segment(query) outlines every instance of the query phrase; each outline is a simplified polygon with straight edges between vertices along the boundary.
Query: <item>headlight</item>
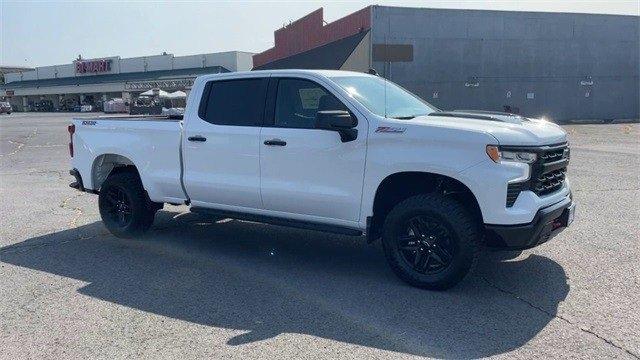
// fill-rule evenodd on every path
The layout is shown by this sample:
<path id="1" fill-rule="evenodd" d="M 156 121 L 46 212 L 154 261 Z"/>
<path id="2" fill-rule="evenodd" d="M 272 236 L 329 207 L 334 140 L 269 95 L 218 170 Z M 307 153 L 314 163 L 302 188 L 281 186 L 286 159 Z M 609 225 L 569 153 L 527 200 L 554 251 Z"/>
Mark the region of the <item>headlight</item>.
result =
<path id="1" fill-rule="evenodd" d="M 502 161 L 508 161 L 526 163 L 530 164 L 536 161 L 537 157 L 537 153 L 523 151 L 501 150 L 498 146 L 492 145 L 488 145 L 486 148 L 486 153 L 494 162 L 498 163 Z"/>

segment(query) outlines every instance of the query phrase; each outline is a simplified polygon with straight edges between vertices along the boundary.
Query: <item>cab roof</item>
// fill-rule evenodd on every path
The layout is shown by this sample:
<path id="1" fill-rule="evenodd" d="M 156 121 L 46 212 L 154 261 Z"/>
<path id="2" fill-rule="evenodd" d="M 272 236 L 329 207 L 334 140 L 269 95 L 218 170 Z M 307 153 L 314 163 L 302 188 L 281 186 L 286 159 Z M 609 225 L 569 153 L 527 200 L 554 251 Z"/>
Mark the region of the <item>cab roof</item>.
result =
<path id="1" fill-rule="evenodd" d="M 276 70 L 257 70 L 251 71 L 233 72 L 217 74 L 203 75 L 204 77 L 211 78 L 220 77 L 231 78 L 254 77 L 257 75 L 264 75 L 266 76 L 282 74 L 290 75 L 301 74 L 299 75 L 308 74 L 318 75 L 329 78 L 336 77 L 359 76 L 363 77 L 374 76 L 366 73 L 352 71 L 332 70 L 297 69 L 278 69 Z"/>

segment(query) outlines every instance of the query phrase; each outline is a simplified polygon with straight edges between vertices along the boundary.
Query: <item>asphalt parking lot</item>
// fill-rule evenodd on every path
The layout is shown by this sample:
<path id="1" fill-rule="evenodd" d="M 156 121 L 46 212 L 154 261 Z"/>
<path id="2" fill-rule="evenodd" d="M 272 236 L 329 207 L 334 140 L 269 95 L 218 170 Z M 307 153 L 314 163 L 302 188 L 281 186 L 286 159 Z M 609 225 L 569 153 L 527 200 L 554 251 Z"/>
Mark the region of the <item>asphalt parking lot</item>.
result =
<path id="1" fill-rule="evenodd" d="M 0 218 L 0 358 L 205 358 L 407 358 L 415 356 L 442 358 L 500 357 L 505 358 L 561 357 L 590 358 L 640 358 L 640 125 L 627 123 L 567 125 L 573 154 L 569 173 L 578 207 L 575 224 L 550 242 L 511 259 L 500 253 L 485 253 L 475 273 L 457 287 L 447 292 L 430 292 L 409 287 L 396 278 L 386 264 L 378 244 L 369 246 L 362 239 L 237 221 L 213 222 L 186 212 L 188 208 L 168 206 L 158 214 L 150 235 L 141 240 L 125 241 L 110 236 L 98 218 L 97 197 L 70 189 L 67 124 L 72 114 L 24 114 L 0 115 L 0 187 L 3 203 Z"/>

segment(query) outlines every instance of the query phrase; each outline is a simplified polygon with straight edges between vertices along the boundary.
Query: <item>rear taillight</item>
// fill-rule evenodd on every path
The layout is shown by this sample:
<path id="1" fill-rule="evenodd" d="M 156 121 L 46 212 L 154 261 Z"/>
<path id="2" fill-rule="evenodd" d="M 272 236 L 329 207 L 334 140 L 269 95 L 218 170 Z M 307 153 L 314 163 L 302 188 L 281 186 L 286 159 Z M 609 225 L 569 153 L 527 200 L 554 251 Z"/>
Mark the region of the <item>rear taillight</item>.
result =
<path id="1" fill-rule="evenodd" d="M 73 135 L 75 132 L 75 126 L 74 124 L 70 124 L 69 126 L 68 124 L 68 130 L 70 138 L 69 147 L 69 151 L 70 157 L 73 157 L 74 155 L 73 142 Z"/>

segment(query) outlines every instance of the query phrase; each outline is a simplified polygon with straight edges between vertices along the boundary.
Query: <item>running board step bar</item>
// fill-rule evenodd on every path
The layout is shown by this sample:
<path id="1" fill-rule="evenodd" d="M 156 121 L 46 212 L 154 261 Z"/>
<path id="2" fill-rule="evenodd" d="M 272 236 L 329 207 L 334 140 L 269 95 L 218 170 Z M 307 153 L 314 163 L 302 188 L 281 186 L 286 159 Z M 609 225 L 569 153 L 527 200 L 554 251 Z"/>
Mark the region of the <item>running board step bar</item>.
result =
<path id="1" fill-rule="evenodd" d="M 190 211 L 200 215 L 230 218 L 238 220 L 250 221 L 275 225 L 305 229 L 353 236 L 359 236 L 364 235 L 362 231 L 350 228 L 339 226 L 315 223 L 311 222 L 295 220 L 284 218 L 261 215 L 230 211 L 196 207 L 192 207 Z"/>

